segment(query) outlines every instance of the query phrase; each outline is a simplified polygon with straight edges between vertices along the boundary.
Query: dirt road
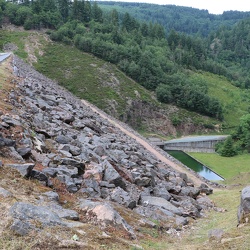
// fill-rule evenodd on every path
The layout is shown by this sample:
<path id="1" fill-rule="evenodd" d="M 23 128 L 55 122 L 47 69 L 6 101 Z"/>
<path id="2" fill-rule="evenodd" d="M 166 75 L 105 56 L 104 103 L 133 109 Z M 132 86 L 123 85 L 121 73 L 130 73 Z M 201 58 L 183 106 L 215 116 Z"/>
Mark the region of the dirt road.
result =
<path id="1" fill-rule="evenodd" d="M 186 169 L 167 158 L 153 147 L 145 140 L 144 140 L 138 136 L 129 131 L 114 120 L 109 117 L 103 112 L 85 100 L 81 100 L 86 106 L 90 107 L 93 111 L 97 113 L 102 117 L 106 119 L 111 123 L 118 128 L 123 132 L 129 136 L 134 139 L 152 153 L 159 160 L 160 160 L 170 166 L 174 169 L 179 172 L 182 172 L 187 174 L 188 178 L 192 180 L 196 186 L 198 186 L 202 183 L 205 183 L 200 179 L 198 178 Z"/>

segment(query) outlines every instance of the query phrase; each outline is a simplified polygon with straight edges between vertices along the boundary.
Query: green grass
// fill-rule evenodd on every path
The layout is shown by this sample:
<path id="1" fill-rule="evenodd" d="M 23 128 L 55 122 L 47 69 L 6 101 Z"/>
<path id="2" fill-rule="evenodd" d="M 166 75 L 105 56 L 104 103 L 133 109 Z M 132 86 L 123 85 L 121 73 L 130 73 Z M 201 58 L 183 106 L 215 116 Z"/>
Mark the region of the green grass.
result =
<path id="1" fill-rule="evenodd" d="M 217 173 L 224 177 L 226 180 L 230 181 L 234 178 L 241 174 L 250 172 L 250 154 L 236 155 L 238 156 L 230 157 L 223 157 L 217 154 L 195 153 L 189 153 L 190 155 L 206 165 Z"/>
<path id="2" fill-rule="evenodd" d="M 248 109 L 250 106 L 250 94 L 249 90 L 244 90 L 234 86 L 224 77 L 205 72 L 195 73 L 193 77 L 200 79 L 208 83 L 208 94 L 213 97 L 219 99 L 223 107 L 224 123 L 226 127 L 232 127 L 238 125 L 240 117 L 248 113 Z"/>
<path id="3" fill-rule="evenodd" d="M 166 111 L 171 120 L 177 117 L 182 123 L 186 123 L 187 120 L 191 121 L 195 126 L 212 125 L 212 126 L 218 124 L 217 120 L 210 118 L 206 118 L 194 112 L 190 112 L 186 110 L 179 108 L 177 112 L 169 111 L 169 105 L 159 103 L 155 98 L 154 94 L 143 87 L 128 77 L 114 65 L 97 58 L 89 54 L 82 52 L 75 48 L 75 47 L 57 43 L 53 43 L 48 45 L 44 50 L 45 54 L 39 57 L 38 63 L 34 65 L 36 69 L 50 78 L 55 80 L 79 97 L 87 100 L 103 110 L 119 119 L 127 112 L 128 104 L 131 100 L 140 100 L 145 101 L 151 104 Z M 153 132 L 143 126 L 135 128 L 141 133 L 146 136 Z M 116 112 L 113 112 L 112 105 L 115 105 Z M 135 94 L 139 92 L 139 97 Z"/>
<path id="4" fill-rule="evenodd" d="M 74 47 L 56 43 L 53 43 L 45 48 L 45 54 L 39 58 L 38 62 L 35 66 L 37 70 L 49 77 L 56 80 L 63 86 L 79 97 L 87 100 L 94 104 L 100 108 L 106 110 L 111 106 L 110 101 L 117 104 L 118 112 L 118 116 L 123 116 L 128 99 L 136 100 L 136 92 L 140 93 L 140 99 L 149 101 L 156 104 L 156 101 L 151 97 L 151 93 L 127 77 L 113 65 L 97 58 L 89 54 L 80 51 Z"/>
<path id="5" fill-rule="evenodd" d="M 250 95 L 246 90 L 244 91 L 234 86 L 223 77 L 203 72 L 191 72 L 191 77 L 197 78 L 207 82 L 209 89 L 209 95 L 213 96 L 219 99 L 223 105 L 225 120 L 223 123 L 223 130 L 219 129 L 215 131 L 210 129 L 214 126 L 221 127 L 221 122 L 211 118 L 207 118 L 194 112 L 190 112 L 180 108 L 174 111 L 170 111 L 169 105 L 161 104 L 157 102 L 153 93 L 148 91 L 128 77 L 115 66 L 86 53 L 80 51 L 72 46 L 68 46 L 56 43 L 48 43 L 47 45 L 41 40 L 38 42 L 43 45 L 43 55 L 34 54 L 40 59 L 34 65 L 37 70 L 58 82 L 80 98 L 84 98 L 108 113 L 117 118 L 122 120 L 124 116 L 129 120 L 127 116 L 128 112 L 129 102 L 140 99 L 166 111 L 167 115 L 172 122 L 183 124 L 189 121 L 195 128 L 193 134 L 199 134 L 199 126 L 204 134 L 204 126 L 208 128 L 206 133 L 219 134 L 223 133 L 227 134 L 231 132 L 230 128 L 236 126 L 239 122 L 239 118 L 246 113 L 250 104 Z M 0 31 L 0 48 L 6 43 L 10 42 L 17 45 L 18 49 L 15 53 L 24 59 L 28 59 L 25 50 L 25 40 L 31 32 L 25 31 Z M 135 128 L 141 133 L 146 135 L 156 131 L 149 131 L 146 124 L 142 124 L 140 120 L 136 123 L 142 125 Z M 177 131 L 177 136 L 182 134 L 182 132 Z M 135 94 L 139 93 L 139 98 Z M 172 135 L 163 135 L 168 137 Z"/>
<path id="6" fill-rule="evenodd" d="M 0 49 L 2 49 L 5 44 L 10 43 L 14 43 L 18 48 L 15 52 L 15 54 L 24 59 L 26 59 L 28 55 L 25 51 L 25 39 L 29 34 L 29 32 L 25 31 L 21 32 L 0 30 Z"/>

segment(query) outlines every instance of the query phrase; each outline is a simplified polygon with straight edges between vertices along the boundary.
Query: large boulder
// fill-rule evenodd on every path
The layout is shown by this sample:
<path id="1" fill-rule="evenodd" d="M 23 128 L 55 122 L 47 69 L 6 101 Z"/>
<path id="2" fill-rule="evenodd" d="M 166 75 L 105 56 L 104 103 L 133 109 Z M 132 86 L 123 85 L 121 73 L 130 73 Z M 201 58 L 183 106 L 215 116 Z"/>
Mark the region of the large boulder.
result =
<path id="1" fill-rule="evenodd" d="M 33 163 L 27 163 L 23 164 L 6 164 L 6 166 L 17 170 L 23 177 L 30 177 L 33 167 L 34 169 L 35 164 Z"/>
<path id="2" fill-rule="evenodd" d="M 141 203 L 143 206 L 147 206 L 148 205 L 160 207 L 166 210 L 167 210 L 172 213 L 178 215 L 182 215 L 183 213 L 182 209 L 179 208 L 175 206 L 165 199 L 160 197 L 146 196 L 141 196 Z"/>
<path id="3" fill-rule="evenodd" d="M 132 209 L 136 207 L 137 202 L 138 201 L 130 197 L 129 193 L 123 190 L 122 188 L 118 187 L 111 192 L 110 196 L 111 200 L 119 203 L 120 204 Z"/>
<path id="4" fill-rule="evenodd" d="M 39 227 L 45 228 L 44 227 L 60 225 L 66 225 L 56 213 L 48 209 L 48 207 L 41 206 L 37 206 L 27 203 L 21 202 L 17 202 L 11 207 L 10 211 L 10 215 L 13 217 L 14 221 L 10 228 L 16 233 L 20 235 L 24 235 L 28 234 L 30 230 L 38 230 L 37 226 L 37 222 L 41 222 Z"/>
<path id="5" fill-rule="evenodd" d="M 238 224 L 248 222 L 250 217 L 250 186 L 248 186 L 244 188 L 241 193 L 241 200 L 240 205 L 238 209 Z"/>
<path id="6" fill-rule="evenodd" d="M 103 180 L 120 187 L 124 189 L 126 185 L 121 176 L 120 175 L 108 161 L 104 161 L 103 166 L 104 164 L 105 169 L 104 176 Z"/>
<path id="7" fill-rule="evenodd" d="M 132 239 L 136 239 L 136 236 L 133 229 L 124 219 L 109 203 L 93 202 L 94 201 L 83 200 L 80 206 L 81 211 L 85 214 L 86 218 L 91 222 L 95 224 L 99 224 L 101 227 L 105 228 L 111 225 L 115 227 L 121 227 L 126 230 L 129 235 Z"/>

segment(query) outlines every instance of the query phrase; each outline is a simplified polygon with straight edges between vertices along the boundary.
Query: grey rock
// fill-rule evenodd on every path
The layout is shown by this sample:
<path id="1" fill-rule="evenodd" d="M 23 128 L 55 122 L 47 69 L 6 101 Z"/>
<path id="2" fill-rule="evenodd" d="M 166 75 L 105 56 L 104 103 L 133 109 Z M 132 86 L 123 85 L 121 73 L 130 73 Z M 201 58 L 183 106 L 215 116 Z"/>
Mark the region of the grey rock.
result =
<path id="1" fill-rule="evenodd" d="M 200 193 L 206 193 L 204 194 L 209 195 L 213 193 L 213 189 L 208 187 L 206 184 L 202 183 L 199 188 L 200 189 Z"/>
<path id="2" fill-rule="evenodd" d="M 200 193 L 200 190 L 198 188 L 192 187 L 182 187 L 180 194 L 180 195 L 189 196 L 195 199 Z"/>
<path id="3" fill-rule="evenodd" d="M 171 195 L 167 190 L 166 188 L 158 186 L 157 186 L 153 188 L 153 195 L 157 197 L 161 197 L 169 201 L 171 199 Z"/>
<path id="4" fill-rule="evenodd" d="M 20 140 L 19 143 L 20 144 L 26 146 L 32 147 L 33 143 L 32 145 L 32 140 L 29 138 L 24 138 Z"/>
<path id="5" fill-rule="evenodd" d="M 177 198 L 181 199 L 177 202 L 176 202 L 172 200 L 171 199 L 171 203 L 178 207 L 182 208 L 182 211 L 183 215 L 188 216 L 193 218 L 197 218 L 201 217 L 201 216 L 200 212 L 202 208 L 198 203 L 197 201 L 192 198 L 188 196 L 184 196 L 181 198 L 180 198 L 181 196 Z"/>
<path id="6" fill-rule="evenodd" d="M 122 188 L 118 187 L 111 192 L 110 196 L 112 201 L 114 201 L 131 209 L 135 208 L 137 203 L 137 200 L 132 200 L 128 193 L 129 192 L 124 191 Z"/>
<path id="7" fill-rule="evenodd" d="M 78 169 L 78 175 L 80 175 L 84 174 L 85 168 L 85 164 L 82 162 L 69 158 L 62 158 L 60 161 L 60 162 L 62 165 L 66 165 L 70 166 L 75 167 Z"/>
<path id="8" fill-rule="evenodd" d="M 93 197 L 94 198 L 99 197 L 101 196 L 101 192 L 98 182 L 94 179 L 84 179 L 82 182 L 82 187 L 79 191 L 79 192 L 84 193 L 89 197 Z"/>
<path id="9" fill-rule="evenodd" d="M 103 156 L 107 154 L 103 146 L 99 145 L 94 149 L 94 151 L 95 153 L 100 156 Z"/>
<path id="10" fill-rule="evenodd" d="M 27 163 L 23 164 L 7 164 L 6 166 L 17 170 L 23 177 L 30 177 L 32 169 L 34 168 L 35 164 L 33 163 Z"/>
<path id="11" fill-rule="evenodd" d="M 168 210 L 158 206 L 147 205 L 146 207 L 142 206 L 139 206 L 132 210 L 139 214 L 145 218 L 149 218 L 151 220 L 156 220 L 160 222 L 161 222 L 162 225 L 165 225 L 165 227 L 170 227 L 170 225 L 169 223 L 172 222 L 176 223 L 175 218 L 176 215 Z M 168 224 L 169 226 L 167 226 Z"/>
<path id="12" fill-rule="evenodd" d="M 177 207 L 173 205 L 168 201 L 163 198 L 159 197 L 145 196 L 141 196 L 141 204 L 144 206 L 150 205 L 155 206 L 157 206 L 165 209 L 171 212 L 172 213 L 179 215 L 182 215 L 183 213 L 182 209 L 178 208 Z"/>
<path id="13" fill-rule="evenodd" d="M 44 168 L 42 171 L 44 174 L 53 178 L 56 177 L 56 176 L 58 172 L 59 171 L 55 168 Z"/>
<path id="14" fill-rule="evenodd" d="M 57 104 L 57 101 L 55 96 L 54 95 L 44 94 L 46 95 L 42 95 L 42 98 L 49 103 L 49 101 L 55 103 L 53 104 Z M 52 106 L 54 105 L 49 104 Z"/>
<path id="15" fill-rule="evenodd" d="M 0 159 L 0 167 L 4 166 L 3 165 L 2 161 Z"/>
<path id="16" fill-rule="evenodd" d="M 11 226 L 10 225 L 10 229 L 16 233 L 17 234 L 21 236 L 24 236 L 28 234 L 31 230 L 35 230 L 35 226 L 34 226 L 28 222 L 18 219 L 14 219 L 14 220 Z"/>
<path id="17" fill-rule="evenodd" d="M 70 158 L 72 157 L 72 154 L 70 152 L 62 150 L 59 150 L 60 153 L 64 156 Z"/>
<path id="18" fill-rule="evenodd" d="M 119 174 L 108 161 L 104 161 L 103 164 L 103 165 L 105 168 L 105 170 L 103 180 L 115 185 L 115 186 L 119 186 L 124 189 L 126 185 L 122 178 Z"/>
<path id="19" fill-rule="evenodd" d="M 179 226 L 183 226 L 188 225 L 189 221 L 187 217 L 176 216 L 176 225 Z"/>
<path id="20" fill-rule="evenodd" d="M 140 198 L 141 196 L 141 190 L 139 189 L 138 188 L 135 184 L 129 184 L 131 185 L 127 185 L 126 190 L 128 193 L 131 201 L 135 201 L 135 205 L 137 206 Z M 130 206 L 127 207 L 131 208 Z"/>
<path id="21" fill-rule="evenodd" d="M 206 196 L 202 197 L 197 197 L 196 202 L 197 200 L 198 205 L 204 210 L 206 210 L 211 209 L 215 207 L 214 203 Z"/>
<path id="22" fill-rule="evenodd" d="M 67 189 L 70 193 L 74 193 L 78 191 L 78 187 L 77 186 L 74 182 L 73 178 L 70 177 L 66 175 L 58 174 L 57 177 L 58 180 L 64 183 L 65 183 Z"/>
<path id="23" fill-rule="evenodd" d="M 29 177 L 33 178 L 46 183 L 47 186 L 48 178 L 44 173 L 37 170 L 34 170 L 34 168 L 31 172 Z"/>
<path id="24" fill-rule="evenodd" d="M 79 220 L 79 216 L 78 212 L 77 212 L 74 210 L 69 209 L 65 209 L 61 206 L 57 204 L 51 204 L 50 206 L 49 204 L 49 209 L 53 212 L 55 212 L 60 218 L 64 219 L 77 221 Z"/>
<path id="25" fill-rule="evenodd" d="M 62 116 L 61 114 L 61 118 L 60 116 L 61 120 L 62 120 L 66 123 L 68 124 L 72 123 L 75 119 L 73 115 L 71 114 L 63 114 Z"/>
<path id="26" fill-rule="evenodd" d="M 30 154 L 31 156 L 31 148 L 29 147 L 25 147 L 17 149 L 17 152 L 24 158 L 29 156 Z"/>
<path id="27" fill-rule="evenodd" d="M 179 174 L 180 178 L 181 178 L 187 183 L 188 182 L 188 178 L 186 173 L 181 173 Z"/>
<path id="28" fill-rule="evenodd" d="M 81 149 L 80 148 L 76 146 L 70 145 L 70 147 L 69 151 L 73 156 L 77 156 L 81 154 Z"/>
<path id="29" fill-rule="evenodd" d="M 246 186 L 241 192 L 241 198 L 240 205 L 238 209 L 238 223 L 244 223 L 248 221 L 249 221 L 250 217 L 250 186 Z"/>
<path id="30" fill-rule="evenodd" d="M 0 188 L 0 196 L 4 197 L 5 198 L 12 197 L 13 196 L 12 193 L 5 189 L 1 187 Z"/>
<path id="31" fill-rule="evenodd" d="M 67 136 L 62 135 L 58 135 L 55 139 L 55 141 L 61 144 L 70 144 L 70 143 L 72 140 L 73 139 Z"/>
<path id="32" fill-rule="evenodd" d="M 49 191 L 42 194 L 44 195 L 50 200 L 55 201 L 59 201 L 59 196 L 56 192 L 52 191 Z"/>
<path id="33" fill-rule="evenodd" d="M 110 196 L 110 189 L 108 188 L 102 187 L 101 189 L 101 193 L 100 197 L 103 199 L 107 199 L 108 200 Z"/>
<path id="34" fill-rule="evenodd" d="M 20 117 L 16 117 L 17 119 L 7 116 L 3 116 L 5 115 L 1 116 L 2 121 L 10 125 L 11 126 L 21 126 L 21 124 L 19 120 L 20 120 Z"/>
<path id="35" fill-rule="evenodd" d="M 4 146 L 10 147 L 14 147 L 16 145 L 16 141 L 8 138 L 3 138 Z"/>
<path id="36" fill-rule="evenodd" d="M 70 148 L 70 144 L 60 144 L 58 148 L 60 150 L 66 151 L 69 152 Z"/>
<path id="37" fill-rule="evenodd" d="M 25 162 L 22 156 L 18 154 L 18 153 L 14 147 L 7 147 L 5 151 L 5 155 L 9 158 L 10 158 L 20 163 L 24 163 Z"/>
<path id="38" fill-rule="evenodd" d="M 110 183 L 106 181 L 102 181 L 99 183 L 100 187 L 113 188 L 115 188 L 115 185 L 114 184 L 110 184 Z"/>
<path id="39" fill-rule="evenodd" d="M 131 171 L 132 176 L 134 179 L 139 178 L 140 178 L 141 174 L 140 172 L 136 171 L 136 169 L 133 169 L 133 171 Z"/>
<path id="40" fill-rule="evenodd" d="M 138 177 L 136 178 L 135 179 L 135 184 L 138 186 L 143 187 L 147 187 L 151 185 L 151 178 L 147 177 Z"/>
<path id="41" fill-rule="evenodd" d="M 136 239 L 136 237 L 135 233 L 133 229 L 124 219 L 109 203 L 103 203 L 95 202 L 85 201 L 79 206 L 83 209 L 81 210 L 86 213 L 86 214 L 90 219 L 92 216 L 92 222 L 101 224 L 102 226 L 106 227 L 111 224 L 115 227 L 117 227 L 122 226 L 130 235 L 131 239 Z"/>
<path id="42" fill-rule="evenodd" d="M 69 192 L 70 193 L 76 193 L 78 191 L 78 187 L 74 184 L 76 183 L 71 182 L 67 182 L 66 185 L 67 189 Z"/>
<path id="43" fill-rule="evenodd" d="M 168 182 L 165 184 L 167 191 L 171 194 L 173 194 L 178 195 L 181 191 L 182 187 L 181 189 L 181 186 L 173 184 L 174 183 Z"/>
<path id="44" fill-rule="evenodd" d="M 4 138 L 0 135 L 0 147 L 1 147 L 5 146 Z"/>
<path id="45" fill-rule="evenodd" d="M 37 105 L 40 109 L 44 111 L 49 108 L 49 106 L 47 102 L 39 98 L 38 100 L 37 98 Z"/>
<path id="46" fill-rule="evenodd" d="M 89 198 L 89 197 L 94 198 L 100 197 L 101 195 L 101 191 L 99 195 L 93 188 L 89 187 L 84 187 L 86 188 L 82 188 L 78 191 L 83 194 L 84 194 L 84 197 Z"/>
<path id="47" fill-rule="evenodd" d="M 151 220 L 142 218 L 142 219 L 139 220 L 139 225 L 144 227 L 151 228 L 156 228 L 157 226 L 157 224 L 152 221 Z"/>
<path id="48" fill-rule="evenodd" d="M 81 177 L 75 177 L 77 178 L 73 178 L 74 183 L 78 186 L 80 187 L 82 184 L 83 178 Z"/>
<path id="49" fill-rule="evenodd" d="M 27 234 L 32 228 L 36 228 L 34 224 L 31 222 L 35 220 L 40 222 L 42 227 L 61 225 L 66 225 L 57 214 L 51 211 L 48 207 L 40 206 L 36 206 L 28 203 L 18 202 L 17 201 L 10 209 L 10 214 L 15 220 L 11 227 L 11 229 L 15 231 L 17 233 L 23 235 Z"/>
<path id="50" fill-rule="evenodd" d="M 110 157 L 117 162 L 119 162 L 123 159 L 129 159 L 129 156 L 122 150 L 113 150 L 109 151 L 109 153 Z"/>
<path id="51" fill-rule="evenodd" d="M 77 167 L 69 166 L 71 165 L 67 166 L 61 165 L 56 168 L 52 168 L 52 169 L 57 171 L 57 173 L 61 175 L 65 175 L 69 176 L 73 178 L 78 176 L 78 169 Z"/>

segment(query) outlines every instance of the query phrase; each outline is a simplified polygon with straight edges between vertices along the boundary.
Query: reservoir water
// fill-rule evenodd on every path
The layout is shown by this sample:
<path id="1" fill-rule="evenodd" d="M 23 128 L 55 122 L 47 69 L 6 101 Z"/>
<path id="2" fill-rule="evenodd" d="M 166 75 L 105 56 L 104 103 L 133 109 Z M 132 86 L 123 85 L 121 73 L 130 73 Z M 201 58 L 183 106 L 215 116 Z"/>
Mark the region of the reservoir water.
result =
<path id="1" fill-rule="evenodd" d="M 200 175 L 208 180 L 212 181 L 216 181 L 225 180 L 220 176 L 218 175 L 207 167 L 202 164 L 184 152 L 183 151 L 171 150 L 167 150 L 168 155 L 169 154 L 181 162 L 185 165 L 190 168 L 196 172 Z"/>

